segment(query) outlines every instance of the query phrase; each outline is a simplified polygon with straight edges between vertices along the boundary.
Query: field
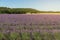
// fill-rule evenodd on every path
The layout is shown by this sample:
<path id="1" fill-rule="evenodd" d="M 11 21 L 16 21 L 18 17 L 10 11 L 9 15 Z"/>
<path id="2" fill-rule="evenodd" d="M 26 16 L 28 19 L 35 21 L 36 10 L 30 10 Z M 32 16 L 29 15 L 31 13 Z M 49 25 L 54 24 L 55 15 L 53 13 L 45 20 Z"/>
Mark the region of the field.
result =
<path id="1" fill-rule="evenodd" d="M 0 14 L 0 40 L 60 40 L 60 15 L 51 15 L 49 14 L 50 15 L 45 14 L 47 15 L 43 14 L 31 14 L 33 15 L 29 14 Z"/>
<path id="2" fill-rule="evenodd" d="M 60 15 L 60 13 L 50 13 L 46 12 L 48 13 L 25 13 L 28 14 L 38 14 L 49 15 Z"/>

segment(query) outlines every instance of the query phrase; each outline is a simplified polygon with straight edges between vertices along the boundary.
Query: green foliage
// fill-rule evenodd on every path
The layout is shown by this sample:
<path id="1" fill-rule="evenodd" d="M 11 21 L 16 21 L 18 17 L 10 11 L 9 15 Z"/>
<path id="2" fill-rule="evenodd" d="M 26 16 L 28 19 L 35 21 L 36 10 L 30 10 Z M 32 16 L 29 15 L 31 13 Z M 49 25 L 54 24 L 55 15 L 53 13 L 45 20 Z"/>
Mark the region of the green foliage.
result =
<path id="1" fill-rule="evenodd" d="M 34 32 L 33 35 L 35 40 L 41 40 L 41 37 L 39 32 Z"/>
<path id="2" fill-rule="evenodd" d="M 18 38 L 19 34 L 17 33 L 11 33 L 10 36 L 10 40 L 16 40 Z"/>
<path id="3" fill-rule="evenodd" d="M 44 39 L 47 40 L 55 40 L 55 38 L 53 34 L 51 33 L 46 32 L 45 34 L 44 32 Z"/>
<path id="4" fill-rule="evenodd" d="M 56 32 L 54 35 L 56 39 L 56 40 L 60 40 L 60 32 Z"/>
<path id="5" fill-rule="evenodd" d="M 31 13 L 29 14 L 35 13 L 33 14 L 42 13 L 60 13 L 60 11 L 52 12 L 54 11 L 41 11 L 31 8 L 10 8 L 4 7 L 0 7 L 0 14 L 26 14 Z"/>
<path id="6" fill-rule="evenodd" d="M 22 33 L 22 40 L 30 40 L 30 36 L 29 33 L 25 32 L 27 33 Z"/>
<path id="7" fill-rule="evenodd" d="M 10 33 L 6 33 L 5 35 L 4 33 L 5 40 L 10 40 Z"/>
<path id="8" fill-rule="evenodd" d="M 4 7 L 0 7 L 0 13 L 5 14 L 22 14 L 31 13 L 35 13 L 40 12 L 40 11 L 30 8 L 10 8 Z"/>
<path id="9" fill-rule="evenodd" d="M 5 33 L 7 34 L 3 33 L 0 32 L 0 40 L 34 40 L 30 38 L 33 37 L 34 39 L 35 40 L 60 40 L 60 34 L 59 36 L 60 32 L 54 33 L 54 34 L 47 32 L 43 32 L 42 34 L 38 32 L 33 32 L 32 37 L 29 32 L 22 32 L 21 34 L 19 33 L 14 32 L 10 33 Z"/>
<path id="10" fill-rule="evenodd" d="M 1 40 L 5 37 L 4 36 L 1 32 L 0 34 L 0 40 Z"/>

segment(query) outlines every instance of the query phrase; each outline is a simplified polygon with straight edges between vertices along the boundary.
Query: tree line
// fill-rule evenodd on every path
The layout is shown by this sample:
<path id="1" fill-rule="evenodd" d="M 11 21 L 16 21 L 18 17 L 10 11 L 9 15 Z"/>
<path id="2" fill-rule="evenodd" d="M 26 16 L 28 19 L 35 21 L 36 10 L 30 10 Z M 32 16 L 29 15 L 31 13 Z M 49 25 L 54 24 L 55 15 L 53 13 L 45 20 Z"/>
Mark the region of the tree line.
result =
<path id="1" fill-rule="evenodd" d="M 21 14 L 32 13 L 37 13 L 41 11 L 35 10 L 37 9 L 27 8 L 10 8 L 4 7 L 0 7 L 0 14 Z"/>
<path id="2" fill-rule="evenodd" d="M 42 13 L 60 13 L 60 11 L 55 11 L 57 12 L 51 11 L 41 11 L 31 8 L 12 8 L 4 7 L 0 7 L 0 14 L 24 14 L 31 13 L 29 14 L 35 13 L 33 14 Z"/>

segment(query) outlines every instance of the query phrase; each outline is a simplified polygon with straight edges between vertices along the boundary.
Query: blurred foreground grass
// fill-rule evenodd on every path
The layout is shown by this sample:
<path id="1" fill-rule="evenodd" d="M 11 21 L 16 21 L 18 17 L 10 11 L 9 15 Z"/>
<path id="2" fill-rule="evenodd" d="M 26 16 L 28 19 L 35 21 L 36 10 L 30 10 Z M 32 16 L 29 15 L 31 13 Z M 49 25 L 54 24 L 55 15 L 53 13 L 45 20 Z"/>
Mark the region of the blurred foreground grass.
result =
<path id="1" fill-rule="evenodd" d="M 39 32 L 35 32 L 31 33 L 25 32 L 19 33 L 14 32 L 10 33 L 6 34 L 8 33 L 4 34 L 5 33 L 0 33 L 0 40 L 60 40 L 60 33 L 59 32 L 57 33 L 51 33 L 45 32 L 41 33 Z"/>

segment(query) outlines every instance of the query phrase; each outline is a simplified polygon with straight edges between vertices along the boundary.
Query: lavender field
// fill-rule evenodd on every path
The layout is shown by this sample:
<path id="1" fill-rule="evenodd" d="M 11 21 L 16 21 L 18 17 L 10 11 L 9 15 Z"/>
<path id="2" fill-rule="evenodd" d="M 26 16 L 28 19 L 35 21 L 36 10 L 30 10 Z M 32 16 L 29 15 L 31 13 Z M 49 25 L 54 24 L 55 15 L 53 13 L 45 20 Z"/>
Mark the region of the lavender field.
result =
<path id="1" fill-rule="evenodd" d="M 59 36 L 60 32 L 60 15 L 51 15 L 37 14 L 0 14 L 0 40 L 60 40 L 60 34 Z"/>

